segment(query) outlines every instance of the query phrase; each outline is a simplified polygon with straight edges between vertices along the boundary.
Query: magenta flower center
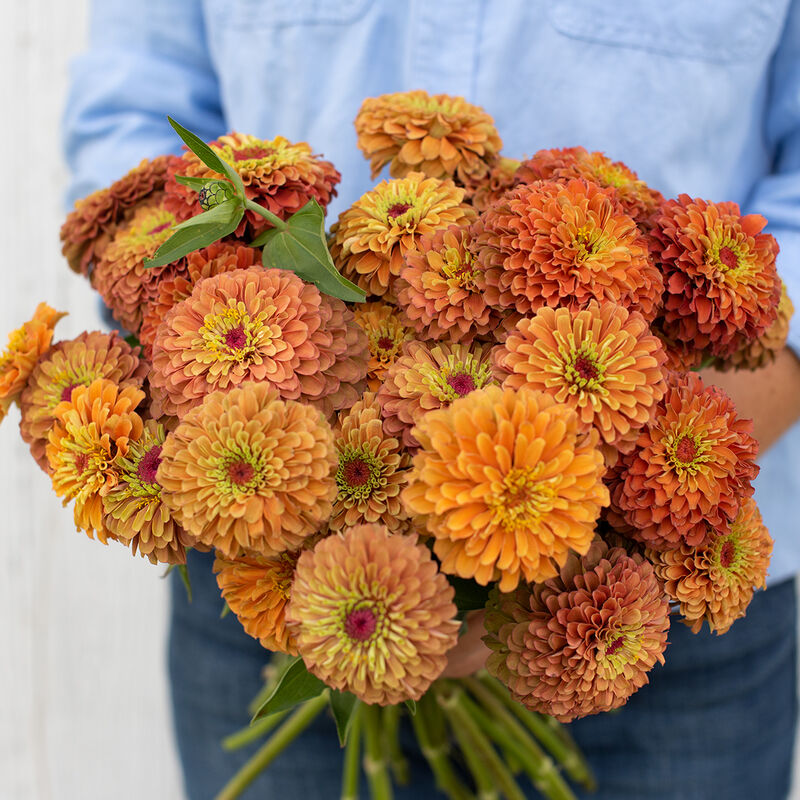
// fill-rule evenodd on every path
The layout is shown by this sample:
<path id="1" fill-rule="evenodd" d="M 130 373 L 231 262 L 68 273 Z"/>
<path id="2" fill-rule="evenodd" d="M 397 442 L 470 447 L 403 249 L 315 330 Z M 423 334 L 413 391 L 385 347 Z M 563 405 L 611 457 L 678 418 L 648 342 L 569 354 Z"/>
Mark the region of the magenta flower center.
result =
<path id="1" fill-rule="evenodd" d="M 697 446 L 691 438 L 684 436 L 679 441 L 676 448 L 675 453 L 676 458 L 681 462 L 685 464 L 692 462 L 697 455 Z"/>
<path id="2" fill-rule="evenodd" d="M 155 445 L 145 453 L 139 462 L 137 470 L 137 474 L 140 480 L 145 483 L 153 484 L 157 484 L 156 475 L 159 466 L 162 460 L 161 457 L 162 445 Z"/>
<path id="3" fill-rule="evenodd" d="M 61 396 L 61 400 L 67 402 L 71 401 L 72 392 L 80 384 L 74 383 L 65 387 L 62 391 Z"/>
<path id="4" fill-rule="evenodd" d="M 171 226 L 171 222 L 165 222 L 155 227 L 148 232 L 148 235 L 152 236 L 162 232 Z"/>
<path id="5" fill-rule="evenodd" d="M 583 356 L 579 356 L 575 361 L 574 366 L 575 370 L 582 379 L 588 381 L 595 380 L 598 376 L 598 371 L 596 365 L 589 359 Z"/>
<path id="6" fill-rule="evenodd" d="M 720 563 L 723 568 L 729 568 L 733 561 L 735 556 L 735 548 L 732 542 L 728 539 L 723 545 L 720 551 Z"/>
<path id="7" fill-rule="evenodd" d="M 464 372 L 452 374 L 445 379 L 449 385 L 459 396 L 463 396 L 473 391 L 476 387 L 473 377 L 467 373 Z"/>
<path id="8" fill-rule="evenodd" d="M 729 270 L 738 267 L 738 257 L 731 248 L 724 246 L 719 250 L 719 259 Z"/>
<path id="9" fill-rule="evenodd" d="M 351 612 L 346 616 L 345 623 L 345 632 L 349 638 L 358 641 L 365 641 L 373 634 L 377 626 L 377 617 L 371 608 L 367 607 L 362 607 Z"/>
<path id="10" fill-rule="evenodd" d="M 88 465 L 88 455 L 84 453 L 79 453 L 75 458 L 75 465 L 78 475 L 82 474 L 86 469 Z"/>
<path id="11" fill-rule="evenodd" d="M 253 466 L 244 461 L 238 461 L 229 465 L 228 470 L 228 476 L 232 482 L 239 485 L 243 485 L 249 482 L 253 477 L 255 472 Z"/>
<path id="12" fill-rule="evenodd" d="M 620 636 L 615 639 L 606 649 L 606 655 L 612 655 L 618 651 L 622 647 L 624 643 L 624 637 Z"/>
<path id="13" fill-rule="evenodd" d="M 224 338 L 225 344 L 232 349 L 240 349 L 245 346 L 247 339 L 246 333 L 241 325 L 236 327 L 225 333 Z"/>
<path id="14" fill-rule="evenodd" d="M 383 336 L 378 339 L 377 344 L 378 348 L 385 351 L 389 351 L 393 346 L 394 342 L 389 336 Z"/>
<path id="15" fill-rule="evenodd" d="M 347 463 L 343 469 L 343 476 L 346 483 L 350 486 L 362 486 L 367 483 L 370 477 L 370 469 L 368 464 L 363 460 L 357 458 Z"/>
<path id="16" fill-rule="evenodd" d="M 403 214 L 413 207 L 409 204 L 403 203 L 397 203 L 388 208 L 387 212 L 387 216 L 394 219 Z"/>
<path id="17" fill-rule="evenodd" d="M 255 145 L 251 147 L 238 150 L 233 150 L 233 156 L 235 161 L 242 161 L 266 158 L 273 152 L 271 149 Z"/>

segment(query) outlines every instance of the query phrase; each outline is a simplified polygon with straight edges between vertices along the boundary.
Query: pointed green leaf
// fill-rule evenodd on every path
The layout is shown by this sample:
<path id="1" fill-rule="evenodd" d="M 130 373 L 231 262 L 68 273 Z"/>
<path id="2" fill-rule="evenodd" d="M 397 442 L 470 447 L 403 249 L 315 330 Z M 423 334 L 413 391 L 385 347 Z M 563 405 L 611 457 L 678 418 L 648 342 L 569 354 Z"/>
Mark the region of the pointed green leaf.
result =
<path id="1" fill-rule="evenodd" d="M 340 746 L 344 747 L 346 743 L 353 714 L 359 702 L 357 698 L 351 693 L 331 690 L 329 699 L 332 713 L 336 724 Z"/>
<path id="2" fill-rule="evenodd" d="M 180 575 L 183 583 L 186 590 L 188 601 L 192 602 L 192 588 L 187 566 L 183 564 L 176 565 L 172 564 L 167 567 L 162 577 L 166 578 L 174 569 L 178 569 Z"/>
<path id="3" fill-rule="evenodd" d="M 412 716 L 416 716 L 417 711 L 417 707 L 416 702 L 412 699 L 408 699 L 403 702 L 407 709 Z"/>
<path id="4" fill-rule="evenodd" d="M 240 205 L 232 200 L 188 220 L 177 227 L 175 233 L 159 247 L 152 259 L 145 260 L 144 268 L 160 267 L 173 262 L 196 250 L 209 245 L 232 233 L 236 228 L 244 213 Z"/>
<path id="5" fill-rule="evenodd" d="M 205 187 L 206 184 L 212 182 L 220 182 L 215 179 L 201 178 L 189 176 L 184 176 L 176 175 L 175 179 L 178 183 L 198 192 Z"/>
<path id="6" fill-rule="evenodd" d="M 252 722 L 274 713 L 285 710 L 318 696 L 326 689 L 325 684 L 320 680 L 308 672 L 302 659 L 297 658 L 283 674 L 272 692 L 254 714 Z"/>
<path id="7" fill-rule="evenodd" d="M 229 605 L 228 604 L 226 600 L 223 604 L 223 606 L 222 610 L 220 614 L 220 619 L 224 619 L 229 614 L 231 610 Z"/>
<path id="8" fill-rule="evenodd" d="M 324 232 L 324 212 L 315 199 L 311 199 L 306 205 L 287 220 L 287 229 L 282 231 L 272 227 L 255 241 L 263 243 L 262 261 L 265 267 L 287 269 L 293 271 L 301 278 L 316 285 L 322 292 L 346 301 L 363 302 L 366 295 L 364 291 L 341 275 L 336 268 L 329 253 Z"/>
<path id="9" fill-rule="evenodd" d="M 188 147 L 211 169 L 220 174 L 227 175 L 231 180 L 236 188 L 239 195 L 244 199 L 244 188 L 240 177 L 234 168 L 215 153 L 203 140 L 168 116 L 168 121 Z"/>

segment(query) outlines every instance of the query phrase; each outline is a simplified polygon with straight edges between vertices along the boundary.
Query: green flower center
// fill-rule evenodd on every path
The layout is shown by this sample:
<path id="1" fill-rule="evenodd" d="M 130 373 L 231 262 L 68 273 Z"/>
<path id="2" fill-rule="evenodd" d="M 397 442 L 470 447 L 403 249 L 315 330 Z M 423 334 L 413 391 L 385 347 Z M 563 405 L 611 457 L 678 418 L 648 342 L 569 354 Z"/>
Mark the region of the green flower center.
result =
<path id="1" fill-rule="evenodd" d="M 606 675 L 615 677 L 625 671 L 626 667 L 637 661 L 641 648 L 642 627 L 626 625 L 609 629 L 599 636 L 598 649 L 598 661 Z"/>
<path id="2" fill-rule="evenodd" d="M 381 459 L 365 445 L 355 447 L 347 445 L 340 454 L 339 463 L 335 478 L 339 491 L 339 499 L 346 499 L 365 500 L 377 489 L 386 483 L 383 473 L 384 465 Z"/>
<path id="3" fill-rule="evenodd" d="M 534 467 L 513 468 L 506 474 L 499 489 L 487 499 L 487 504 L 494 512 L 494 522 L 504 529 L 512 531 L 530 529 L 536 526 L 540 518 L 554 507 L 557 496 L 558 477 L 543 479 L 539 477 L 543 466 L 540 464 Z"/>
<path id="4" fill-rule="evenodd" d="M 671 466 L 681 475 L 686 472 L 693 476 L 710 457 L 711 444 L 702 437 L 694 434 L 690 431 L 680 431 L 671 434 L 667 437 L 665 443 L 668 460 Z"/>
<path id="5" fill-rule="evenodd" d="M 563 373 L 565 381 L 571 385 L 573 394 L 581 391 L 596 392 L 602 388 L 604 382 L 607 366 L 598 354 L 595 345 L 590 342 L 585 342 L 580 348 L 561 353 L 563 361 Z"/>
<path id="6" fill-rule="evenodd" d="M 228 451 L 218 462 L 212 476 L 220 493 L 237 499 L 242 497 L 255 495 L 273 475 L 274 469 L 268 462 L 267 454 L 260 452 L 254 452 L 249 446 L 245 445 Z"/>
<path id="7" fill-rule="evenodd" d="M 216 360 L 228 362 L 249 363 L 258 356 L 259 351 L 270 346 L 273 339 L 273 331 L 271 326 L 264 323 L 268 312 L 261 312 L 255 319 L 249 315 L 243 304 L 237 303 L 220 312 L 207 314 L 204 319 L 204 324 L 199 330 L 203 350 Z"/>
<path id="8" fill-rule="evenodd" d="M 455 355 L 450 355 L 442 366 L 437 369 L 429 365 L 420 369 L 424 384 L 434 397 L 444 404 L 448 404 L 453 401 L 487 385 L 494 382 L 491 371 L 491 367 L 487 364 L 479 364 L 477 360 L 473 355 L 469 354 L 465 359 L 459 361 Z"/>
<path id="9" fill-rule="evenodd" d="M 609 241 L 609 236 L 601 229 L 589 225 L 585 225 L 579 228 L 573 241 L 573 246 L 575 250 L 575 261 L 578 265 L 601 254 L 607 249 Z"/>

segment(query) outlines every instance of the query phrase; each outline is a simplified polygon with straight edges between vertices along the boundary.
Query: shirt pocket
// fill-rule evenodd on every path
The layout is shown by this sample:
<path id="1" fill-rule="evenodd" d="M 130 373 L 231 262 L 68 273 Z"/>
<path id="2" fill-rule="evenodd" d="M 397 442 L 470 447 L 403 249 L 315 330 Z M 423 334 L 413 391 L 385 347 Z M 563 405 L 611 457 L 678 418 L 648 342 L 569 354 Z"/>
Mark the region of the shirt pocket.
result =
<path id="1" fill-rule="evenodd" d="M 610 0 L 550 0 L 549 19 L 554 28 L 565 36 L 595 43 L 650 51 L 663 55 L 725 63 L 731 63 L 757 59 L 772 51 L 780 35 L 789 0 Z"/>
<path id="2" fill-rule="evenodd" d="M 370 0 L 213 0 L 209 5 L 212 17 L 219 23 L 231 28 L 256 30 L 277 27 L 304 25 L 344 25 L 354 22 L 361 17 L 368 7 Z"/>

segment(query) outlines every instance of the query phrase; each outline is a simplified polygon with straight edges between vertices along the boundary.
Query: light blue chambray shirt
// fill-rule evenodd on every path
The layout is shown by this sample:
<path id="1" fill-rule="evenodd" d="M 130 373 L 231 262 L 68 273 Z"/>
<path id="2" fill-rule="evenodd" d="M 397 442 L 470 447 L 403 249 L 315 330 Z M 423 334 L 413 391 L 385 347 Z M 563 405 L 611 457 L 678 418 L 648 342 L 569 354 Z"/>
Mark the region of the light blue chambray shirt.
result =
<path id="1" fill-rule="evenodd" d="M 778 265 L 798 312 L 789 342 L 800 353 L 800 0 L 258 0 L 94 0 L 89 50 L 75 62 L 65 118 L 66 155 L 74 176 L 69 201 L 110 182 L 146 156 L 178 150 L 179 142 L 164 119 L 168 113 L 208 140 L 232 129 L 261 136 L 304 140 L 335 163 L 344 176 L 330 214 L 337 214 L 372 186 L 367 163 L 356 148 L 353 120 L 364 97 L 417 88 L 463 96 L 491 112 L 503 139 L 505 156 L 520 158 L 542 148 L 582 145 L 628 163 L 650 184 L 669 196 L 684 192 L 713 201 L 732 200 L 767 217 L 781 247 Z M 800 423 L 763 456 L 755 494 L 776 543 L 770 574 L 773 583 L 800 571 Z"/>

